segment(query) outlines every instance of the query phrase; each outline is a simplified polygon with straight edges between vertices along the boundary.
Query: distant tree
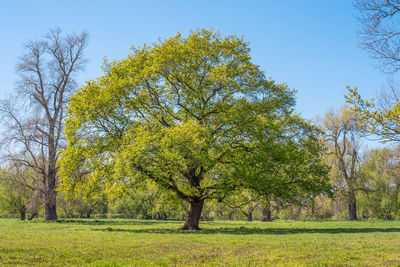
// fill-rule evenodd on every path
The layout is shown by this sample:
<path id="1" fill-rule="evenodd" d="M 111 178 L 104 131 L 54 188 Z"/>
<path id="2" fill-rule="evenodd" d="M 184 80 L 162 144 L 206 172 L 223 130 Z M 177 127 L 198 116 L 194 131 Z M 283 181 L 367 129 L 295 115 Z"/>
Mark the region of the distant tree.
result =
<path id="1" fill-rule="evenodd" d="M 344 107 L 338 112 L 332 110 L 325 113 L 322 123 L 321 128 L 324 133 L 324 140 L 327 146 L 326 159 L 327 163 L 332 166 L 331 173 L 331 177 L 333 186 L 336 190 L 337 194 L 343 195 L 347 202 L 350 220 L 357 220 L 357 210 L 356 191 L 365 189 L 360 185 L 361 177 L 361 167 L 359 142 L 360 138 L 360 130 L 357 124 L 357 118 L 352 111 Z"/>
<path id="2" fill-rule="evenodd" d="M 58 176 L 58 170 L 57 161 L 60 148 L 63 143 L 63 127 L 62 123 L 66 116 L 66 105 L 70 95 L 77 86 L 75 80 L 77 73 L 82 70 L 86 62 L 82 55 L 87 44 L 87 33 L 62 36 L 60 29 L 52 30 L 41 40 L 27 42 L 24 47 L 26 52 L 21 58 L 17 66 L 17 70 L 20 77 L 18 85 L 18 96 L 8 100 L 3 101 L 0 110 L 3 120 L 3 154 L 7 160 L 23 164 L 35 171 L 41 178 L 46 220 L 57 220 L 56 203 L 56 191 Z"/>
<path id="3" fill-rule="evenodd" d="M 262 212 L 261 221 L 266 222 L 271 222 L 272 220 L 272 213 L 273 207 L 271 198 L 265 197 L 265 198 L 260 200 L 261 212 Z"/>
<path id="4" fill-rule="evenodd" d="M 41 204 L 37 181 L 35 173 L 31 170 L 24 168 L 24 166 L 14 166 L 10 165 L 0 170 L 0 211 L 10 214 L 18 213 L 21 220 L 25 220 L 27 215 L 29 220 L 38 215 L 39 209 Z"/>
<path id="5" fill-rule="evenodd" d="M 70 218 L 91 218 L 92 214 L 99 215 L 105 217 L 107 212 L 107 198 L 93 200 L 93 199 L 88 200 L 77 197 L 73 199 L 66 199 L 63 192 L 58 192 L 57 197 L 58 213 L 59 217 Z"/>
<path id="6" fill-rule="evenodd" d="M 366 159 L 364 161 L 362 168 L 364 183 L 367 189 L 364 194 L 359 194 L 363 216 L 367 218 L 375 218 L 393 220 L 396 216 L 400 215 L 400 157 L 398 149 L 383 148 L 381 149 L 375 149 L 368 151 Z"/>
<path id="7" fill-rule="evenodd" d="M 331 198 L 324 196 L 318 196 L 313 199 L 313 203 L 312 203 L 314 210 L 314 218 L 317 219 L 330 219 L 334 214 L 333 205 L 334 207 L 333 201 L 335 201 Z"/>
<path id="8" fill-rule="evenodd" d="M 211 200 L 206 203 L 206 211 L 208 211 L 208 215 L 206 216 L 210 219 L 219 220 L 235 220 L 241 218 L 242 215 L 241 212 L 234 208 L 231 208 L 230 205 L 225 202 L 217 200 Z"/>
<path id="9" fill-rule="evenodd" d="M 183 229 L 197 231 L 205 199 L 222 199 L 243 182 L 233 174 L 236 152 L 253 144 L 248 142 L 250 131 L 243 132 L 254 124 L 263 128 L 265 135 L 285 118 L 292 116 L 295 94 L 283 84 L 278 84 L 265 78 L 264 74 L 251 60 L 247 43 L 233 35 L 224 37 L 207 30 L 199 30 L 184 38 L 179 34 L 159 43 L 137 49 L 128 58 L 108 65 L 104 76 L 89 82 L 72 97 L 69 108 L 70 117 L 66 121 L 67 148 L 63 151 L 60 163 L 62 189 L 68 192 L 79 190 L 117 191 L 132 185 L 134 180 L 149 179 L 188 203 L 190 207 Z"/>
<path id="10" fill-rule="evenodd" d="M 257 200 L 257 195 L 254 191 L 246 189 L 241 189 L 240 187 L 238 191 L 237 189 L 234 193 L 224 200 L 224 203 L 230 208 L 239 210 L 246 218 L 247 221 L 249 222 L 253 221 L 253 213 L 259 205 L 259 204 Z"/>

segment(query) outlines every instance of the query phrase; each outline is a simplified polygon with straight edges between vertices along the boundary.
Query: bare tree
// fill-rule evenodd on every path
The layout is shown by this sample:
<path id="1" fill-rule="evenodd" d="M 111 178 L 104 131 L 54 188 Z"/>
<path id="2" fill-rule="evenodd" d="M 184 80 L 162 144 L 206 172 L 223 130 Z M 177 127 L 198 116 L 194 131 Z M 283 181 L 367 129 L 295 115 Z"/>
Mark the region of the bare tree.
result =
<path id="1" fill-rule="evenodd" d="M 389 74 L 388 85 L 382 90 L 378 99 L 378 103 L 377 109 L 382 110 L 392 109 L 399 101 L 400 97 L 399 83 L 396 78 L 396 74 L 400 69 L 400 0 L 354 0 L 354 7 L 359 11 L 358 16 L 361 26 L 360 32 L 361 40 L 361 47 L 367 51 L 372 57 L 376 59 L 381 70 Z"/>
<path id="2" fill-rule="evenodd" d="M 66 105 L 70 95 L 76 86 L 76 75 L 83 69 L 86 62 L 83 53 L 87 45 L 87 33 L 63 35 L 59 29 L 50 30 L 43 40 L 27 42 L 24 47 L 26 52 L 20 59 L 17 69 L 20 78 L 18 82 L 18 101 L 10 99 L 2 102 L 0 110 L 5 128 L 2 141 L 4 153 L 9 160 L 16 161 L 32 169 L 40 175 L 41 181 L 41 190 L 45 206 L 45 220 L 57 220 L 56 204 L 57 168 L 57 161 L 59 150 L 63 143 L 63 127 L 62 122 L 66 115 Z"/>
<path id="3" fill-rule="evenodd" d="M 380 67 L 384 71 L 390 73 L 396 72 L 400 70 L 400 0 L 355 0 L 354 4 L 355 8 L 359 11 L 358 18 L 361 24 L 361 28 L 360 32 L 361 38 L 361 46 L 369 52 L 372 57 L 377 59 Z"/>
<path id="4" fill-rule="evenodd" d="M 361 47 L 368 52 L 370 56 L 376 60 L 377 65 L 382 71 L 388 75 L 388 84 L 382 88 L 377 100 L 364 100 L 358 92 L 358 88 L 348 88 L 349 92 L 345 97 L 347 103 L 351 104 L 351 109 L 359 114 L 359 124 L 364 134 L 368 134 L 373 139 L 377 138 L 383 142 L 400 141 L 400 123 L 398 107 L 400 92 L 398 73 L 400 69 L 400 0 L 354 0 L 354 5 L 358 12 L 358 18 L 361 26 L 360 31 L 361 43 Z"/>

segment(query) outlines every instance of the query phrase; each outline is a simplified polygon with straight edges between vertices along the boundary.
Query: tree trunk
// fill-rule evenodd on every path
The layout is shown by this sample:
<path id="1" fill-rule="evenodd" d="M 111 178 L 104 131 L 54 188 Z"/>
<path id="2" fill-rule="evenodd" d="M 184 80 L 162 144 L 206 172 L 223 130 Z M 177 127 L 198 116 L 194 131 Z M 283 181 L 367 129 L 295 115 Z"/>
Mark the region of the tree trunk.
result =
<path id="1" fill-rule="evenodd" d="M 235 210 L 233 210 L 229 212 L 228 215 L 228 220 L 232 220 L 233 219 L 233 215 L 235 212 Z"/>
<path id="2" fill-rule="evenodd" d="M 20 218 L 21 220 L 25 220 L 26 216 L 26 212 L 25 208 L 23 209 L 21 209 L 20 212 Z"/>
<path id="3" fill-rule="evenodd" d="M 253 221 L 252 212 L 252 211 L 246 214 L 247 222 L 252 222 Z"/>
<path id="4" fill-rule="evenodd" d="M 312 199 L 311 206 L 311 214 L 313 217 L 314 219 L 315 217 L 315 212 L 316 214 L 315 207 L 315 199 L 316 198 Z"/>
<path id="5" fill-rule="evenodd" d="M 45 195 L 45 220 L 57 220 L 56 203 L 56 193 L 55 191 L 51 191 L 49 192 L 48 193 L 46 197 Z"/>
<path id="6" fill-rule="evenodd" d="M 56 204 L 51 202 L 46 202 L 45 205 L 45 220 L 57 220 Z"/>
<path id="7" fill-rule="evenodd" d="M 184 226 L 180 229 L 185 230 L 200 230 L 199 225 L 200 218 L 204 203 L 204 200 L 197 198 L 190 202 L 190 209 L 186 220 Z"/>
<path id="8" fill-rule="evenodd" d="M 38 213 L 36 212 L 32 213 L 34 214 L 30 214 L 32 215 L 28 217 L 28 220 L 32 220 L 34 217 L 38 216 Z"/>
<path id="9" fill-rule="evenodd" d="M 270 222 L 272 221 L 271 214 L 271 208 L 269 202 L 267 202 L 263 205 L 262 210 L 262 214 L 261 221 L 266 222 Z"/>
<path id="10" fill-rule="evenodd" d="M 49 167 L 49 172 L 46 178 L 47 178 L 46 188 L 45 203 L 45 220 L 57 220 L 56 203 L 57 192 L 56 191 L 56 172 L 55 165 L 54 163 L 54 167 Z"/>
<path id="11" fill-rule="evenodd" d="M 357 217 L 356 200 L 356 197 L 354 191 L 350 190 L 348 194 L 348 202 L 349 216 L 349 220 L 355 220 L 359 219 Z"/>

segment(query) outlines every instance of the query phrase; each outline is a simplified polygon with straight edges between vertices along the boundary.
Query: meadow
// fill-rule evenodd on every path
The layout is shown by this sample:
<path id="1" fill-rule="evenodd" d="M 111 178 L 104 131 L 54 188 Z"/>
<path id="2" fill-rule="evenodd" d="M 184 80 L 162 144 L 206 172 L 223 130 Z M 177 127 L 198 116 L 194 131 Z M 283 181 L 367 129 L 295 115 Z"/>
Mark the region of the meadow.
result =
<path id="1" fill-rule="evenodd" d="M 362 265 L 375 266 L 389 265 L 400 266 L 400 221 L 359 221 L 355 222 L 333 221 L 302 222 L 298 221 L 277 221 L 269 223 L 228 221 L 202 222 L 202 232 L 186 232 L 178 230 L 183 222 L 171 221 L 117 220 L 110 219 L 106 220 L 66 219 L 53 222 L 37 221 L 20 221 L 13 219 L 0 219 L 0 264 L 5 266 L 9 265 L 70 266 L 170 266 L 266 266 L 270 265 L 315 266 L 358 266 Z"/>

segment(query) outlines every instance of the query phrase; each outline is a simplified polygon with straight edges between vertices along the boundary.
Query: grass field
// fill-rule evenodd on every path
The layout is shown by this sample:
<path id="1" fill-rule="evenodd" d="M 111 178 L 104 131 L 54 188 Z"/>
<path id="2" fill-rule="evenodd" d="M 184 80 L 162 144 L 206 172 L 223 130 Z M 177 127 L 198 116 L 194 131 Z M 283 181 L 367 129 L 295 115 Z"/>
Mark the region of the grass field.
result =
<path id="1" fill-rule="evenodd" d="M 0 219 L 0 265 L 30 265 L 69 266 L 74 265 L 105 266 L 176 266 L 185 265 L 200 266 L 266 266 L 271 265 L 358 266 L 363 265 L 374 266 L 391 265 L 400 267 L 400 221 L 353 222 L 335 221 L 313 222 L 279 221 L 270 223 L 254 222 L 201 222 L 202 231 L 189 233 L 176 230 L 184 223 L 171 221 L 109 220 L 62 220 L 55 222 L 33 221 L 22 222 L 12 219 Z"/>

